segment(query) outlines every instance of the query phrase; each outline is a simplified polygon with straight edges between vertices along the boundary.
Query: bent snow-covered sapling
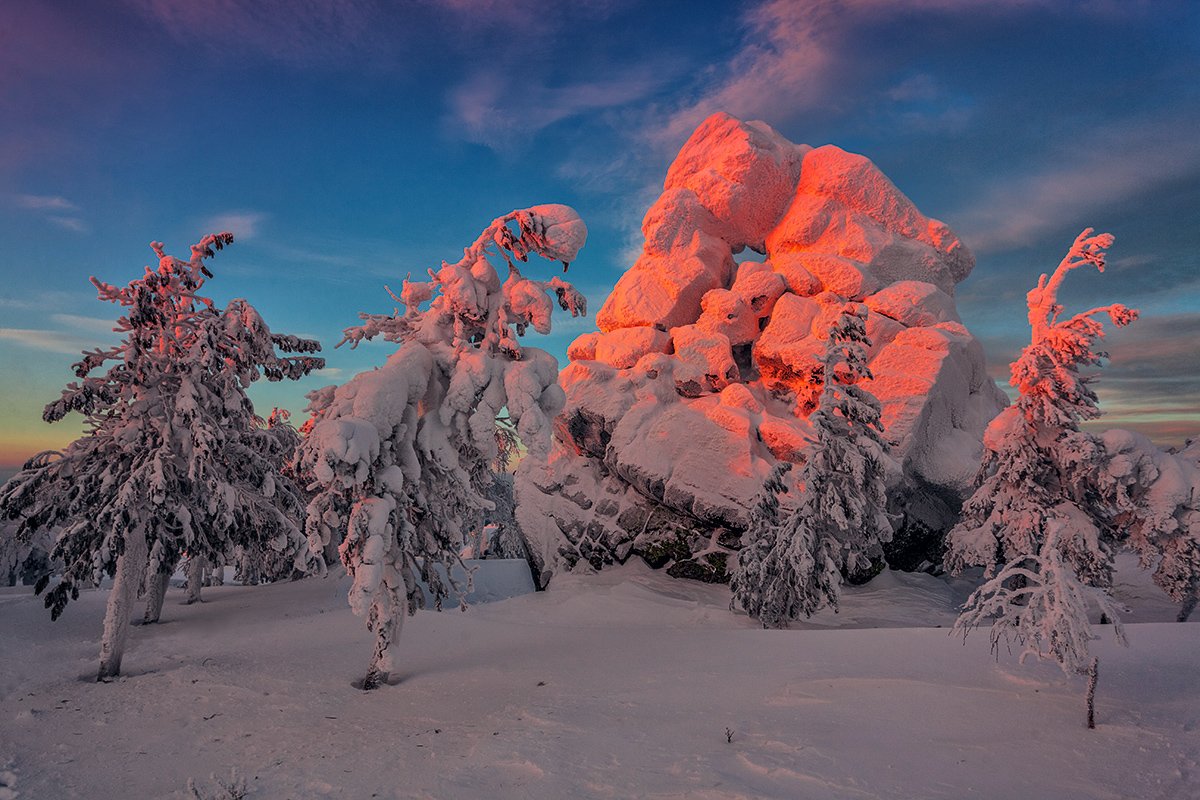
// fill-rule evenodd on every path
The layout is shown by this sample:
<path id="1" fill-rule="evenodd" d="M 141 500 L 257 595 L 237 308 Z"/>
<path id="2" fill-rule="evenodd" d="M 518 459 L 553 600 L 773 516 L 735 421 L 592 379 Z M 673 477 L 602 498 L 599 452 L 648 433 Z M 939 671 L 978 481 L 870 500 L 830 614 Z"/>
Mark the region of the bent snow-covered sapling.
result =
<path id="1" fill-rule="evenodd" d="M 381 367 L 359 374 L 335 390 L 311 393 L 309 432 L 301 450 L 300 468 L 313 477 L 314 497 L 309 506 L 307 529 L 312 550 L 319 553 L 340 539 L 339 555 L 353 581 L 348 600 L 355 613 L 365 618 L 376 642 L 362 687 L 369 690 L 387 681 L 404 617 L 427 601 L 419 583 L 424 582 L 435 607 L 458 592 L 449 573 L 460 562 L 463 535 L 487 500 L 491 464 L 498 457 L 497 418 L 505 408 L 519 438 L 534 456 L 548 448 L 551 422 L 564 403 L 556 359 L 545 351 L 520 345 L 518 338 L 531 326 L 542 335 L 550 332 L 553 294 L 561 308 L 579 316 L 587 311 L 583 295 L 557 276 L 544 283 L 524 276 L 517 265 L 533 253 L 568 264 L 583 245 L 588 231 L 576 212 L 563 205 L 545 205 L 511 212 L 492 221 L 454 264 L 445 262 L 424 282 L 405 281 L 398 299 L 405 308 L 390 315 L 362 314 L 363 325 L 347 329 L 343 340 L 353 345 L 376 336 L 401 345 Z M 503 281 L 489 257 L 501 259 L 508 273 Z"/>

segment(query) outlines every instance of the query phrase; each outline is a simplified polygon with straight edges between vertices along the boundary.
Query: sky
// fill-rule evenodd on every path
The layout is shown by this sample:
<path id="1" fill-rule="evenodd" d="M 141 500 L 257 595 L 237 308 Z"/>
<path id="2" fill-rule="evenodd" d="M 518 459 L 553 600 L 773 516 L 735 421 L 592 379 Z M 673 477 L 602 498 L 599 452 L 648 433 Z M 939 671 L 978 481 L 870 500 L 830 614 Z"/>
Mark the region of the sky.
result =
<path id="1" fill-rule="evenodd" d="M 332 348 L 361 311 L 390 312 L 394 305 L 383 287 L 457 257 L 491 219 L 514 208 L 555 201 L 575 206 L 590 227 L 589 241 L 567 276 L 587 295 L 593 313 L 640 250 L 640 222 L 676 152 L 699 122 L 715 110 L 766 121 L 793 142 L 836 145 L 869 156 L 926 214 L 947 222 L 976 254 L 977 268 L 956 292 L 960 316 L 985 345 L 991 372 L 1004 386 L 1009 363 L 1028 338 L 1023 296 L 1043 271 L 1052 271 L 1079 230 L 1090 226 L 1116 235 L 1107 273 L 1072 272 L 1061 297 L 1070 312 L 1118 301 L 1141 309 L 1142 319 L 1106 339 L 1111 358 L 1097 383 L 1106 425 L 1139 429 L 1168 446 L 1200 432 L 1200 2 L 879 0 L 641 3 L 624 0 L 442 0 L 387 2 L 204 0 L 3 0 L 0 11 L 0 469 L 79 436 L 81 420 L 42 423 L 41 407 L 59 396 L 82 349 L 113 342 L 117 307 L 97 300 L 88 276 L 120 284 L 140 277 L 154 239 L 180 257 L 205 233 L 228 228 L 237 242 L 212 261 L 208 293 L 219 303 L 246 297 L 276 330 L 322 340 L 329 367 L 299 383 L 256 384 L 251 393 L 261 414 L 278 404 L 303 419 L 304 393 L 383 362 L 393 345 Z M 560 321 L 541 345 L 565 361 L 566 344 L 595 325 L 589 317 Z"/>

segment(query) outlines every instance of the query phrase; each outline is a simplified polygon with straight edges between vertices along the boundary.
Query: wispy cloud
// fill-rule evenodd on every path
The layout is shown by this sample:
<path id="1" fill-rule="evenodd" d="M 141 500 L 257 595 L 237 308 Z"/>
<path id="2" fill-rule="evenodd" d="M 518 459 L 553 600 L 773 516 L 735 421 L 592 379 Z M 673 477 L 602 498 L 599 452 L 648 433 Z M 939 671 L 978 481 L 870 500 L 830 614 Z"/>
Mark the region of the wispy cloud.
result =
<path id="1" fill-rule="evenodd" d="M 13 196 L 14 203 L 19 207 L 30 210 L 44 211 L 71 212 L 79 210 L 77 205 L 64 197 L 56 195 L 17 194 Z"/>
<path id="2" fill-rule="evenodd" d="M 97 347 L 97 342 L 72 333 L 67 333 L 62 331 L 41 329 L 0 328 L 0 340 L 9 341 L 28 348 L 63 354 L 80 355 L 83 351 Z"/>
<path id="3" fill-rule="evenodd" d="M 20 297 L 0 297 L 0 308 L 24 311 L 38 311 L 44 313 L 50 309 L 77 306 L 83 299 L 94 299 L 94 292 L 81 291 L 71 292 L 59 290 L 44 290 L 26 294 Z"/>
<path id="4" fill-rule="evenodd" d="M 479 72 L 451 93 L 446 125 L 464 139 L 500 150 L 509 149 L 521 141 L 559 121 L 595 111 L 621 107 L 645 98 L 662 84 L 663 75 L 652 67 L 641 66 L 598 80 L 575 82 L 552 86 L 536 75 L 520 75 L 520 84 L 513 83 L 511 72 L 504 76 L 491 70 Z M 520 103 L 513 103 L 514 97 L 520 97 Z"/>
<path id="5" fill-rule="evenodd" d="M 260 231 L 262 225 L 269 217 L 268 213 L 256 211 L 229 211 L 208 218 L 201 224 L 204 230 L 212 232 L 232 232 L 236 240 L 249 240 L 255 238 Z"/>
<path id="6" fill-rule="evenodd" d="M 55 313 L 50 316 L 51 320 L 62 326 L 92 333 L 112 335 L 114 327 L 114 320 L 66 313 Z"/>
<path id="7" fill-rule="evenodd" d="M 381 21 L 388 16 L 389 4 L 373 0 L 306 0 L 300 3 L 265 0 L 125 0 L 127 5 L 161 27 L 172 37 L 190 46 L 203 45 L 213 49 L 255 53 L 292 66 L 304 66 L 323 63 L 341 63 L 381 56 L 387 52 L 388 32 L 394 35 L 397 26 L 384 26 Z"/>
<path id="8" fill-rule="evenodd" d="M 91 227 L 76 212 L 81 210 L 78 205 L 65 197 L 59 195 L 13 194 L 8 197 L 8 204 L 20 210 L 35 214 L 55 226 L 77 233 L 88 233 Z"/>
<path id="9" fill-rule="evenodd" d="M 919 73 L 906 78 L 886 91 L 885 94 L 891 101 L 898 102 L 929 101 L 937 98 L 941 91 L 935 78 L 928 73 Z"/>
<path id="10" fill-rule="evenodd" d="M 744 119 L 776 119 L 781 111 L 793 115 L 818 108 L 829 110 L 844 84 L 862 70 L 862 44 L 854 42 L 857 31 L 868 25 L 878 25 L 890 18 L 920 13 L 1003 13 L 1006 8 L 1028 6 L 1018 0 L 988 4 L 984 9 L 954 0 L 915 0 L 899 4 L 890 0 L 814 0 L 805 3 L 792 0 L 768 0 L 749 9 L 743 17 L 743 44 L 727 62 L 710 69 L 692 100 L 676 109 L 662 126 L 650 129 L 651 138 L 666 146 L 677 148 L 700 121 L 719 110 Z M 930 100 L 938 88 L 929 76 L 916 76 L 892 88 L 892 101 Z M 941 124 L 960 124 L 964 109 L 942 113 Z M 923 115 L 919 121 L 930 123 Z"/>
<path id="11" fill-rule="evenodd" d="M 0 327 L 0 339 L 33 349 L 65 354 L 78 355 L 84 351 L 108 345 L 117 342 L 118 336 L 113 330 L 114 320 L 67 313 L 51 313 L 48 318 L 59 327 L 51 329 Z"/>
<path id="12" fill-rule="evenodd" d="M 473 37 L 502 35 L 518 42 L 519 49 L 526 50 L 529 41 L 563 33 L 567 35 L 578 35 L 577 31 L 602 20 L 626 7 L 635 6 L 639 0 L 574 0 L 568 3 L 556 3 L 543 0 L 423 0 L 423 5 L 441 12 L 450 19 L 457 36 L 467 35 L 467 39 L 474 45 Z"/>
<path id="13" fill-rule="evenodd" d="M 841 3 L 799 3 L 788 0 L 771 0 L 750 10 L 745 17 L 744 45 L 724 67 L 713 71 L 709 82 L 694 100 L 675 111 L 661 128 L 650 132 L 655 139 L 670 147 L 677 147 L 702 120 L 718 110 L 743 118 L 769 117 L 772 111 L 781 108 L 797 111 L 814 106 L 826 92 L 828 74 L 835 60 L 833 45 L 843 27 Z"/>
<path id="14" fill-rule="evenodd" d="M 1001 252 L 1026 245 L 1037 236 L 1071 222 L 1081 228 L 1091 222 L 1087 216 L 1097 210 L 1126 201 L 1180 177 L 1200 172 L 1200 139 L 1195 136 L 1197 119 L 1181 117 L 1117 124 L 1082 134 L 1070 143 L 1070 149 L 1056 152 L 1040 165 L 1017 175 L 999 178 L 966 207 L 948 216 L 969 246 L 978 254 Z"/>
<path id="15" fill-rule="evenodd" d="M 439 263 L 432 255 L 424 257 L 408 256 L 397 252 L 394 244 L 386 241 L 356 237 L 329 237 L 308 233 L 300 240 L 292 239 L 287 243 L 264 239 L 255 246 L 274 259 L 288 262 L 290 270 L 303 274 L 308 277 L 341 284 L 358 282 L 364 276 L 382 277 L 398 281 L 406 272 L 424 273 L 424 268 Z"/>
<path id="16" fill-rule="evenodd" d="M 72 217 L 56 215 L 49 215 L 45 218 L 53 224 L 64 229 L 77 233 L 87 233 L 91 230 L 89 225 L 83 220 L 77 217 Z"/>
<path id="17" fill-rule="evenodd" d="M 968 96 L 952 91 L 936 78 L 928 73 L 918 73 L 907 77 L 883 92 L 879 104 L 879 114 L 893 130 L 897 129 L 903 132 L 925 134 L 957 134 L 967 129 L 976 117 L 975 102 Z"/>

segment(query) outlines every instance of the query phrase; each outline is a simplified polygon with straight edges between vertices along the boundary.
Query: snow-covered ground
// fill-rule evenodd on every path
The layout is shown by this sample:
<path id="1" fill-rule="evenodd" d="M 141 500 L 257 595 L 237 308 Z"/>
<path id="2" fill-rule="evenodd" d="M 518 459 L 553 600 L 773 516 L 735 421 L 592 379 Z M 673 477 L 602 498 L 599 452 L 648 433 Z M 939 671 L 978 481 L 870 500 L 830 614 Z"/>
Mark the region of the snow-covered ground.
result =
<path id="1" fill-rule="evenodd" d="M 1174 611 L 1125 560 L 1118 592 L 1132 606 L 1129 649 L 1114 645 L 1109 628 L 1095 627 L 1101 664 L 1097 730 L 1085 730 L 1081 680 L 1065 678 L 1055 666 L 990 657 L 986 632 L 961 642 L 947 633 L 967 586 L 920 575 L 886 573 L 867 587 L 847 590 L 842 612 L 787 631 L 765 631 L 727 609 L 728 588 L 675 580 L 634 563 L 593 576 L 559 576 L 550 590 L 439 614 L 422 611 L 405 625 L 394 683 L 370 694 L 351 687 L 366 667 L 372 638 L 346 605 L 347 580 L 332 578 L 256 587 L 207 588 L 203 605 L 181 606 L 182 590 L 171 590 L 160 626 L 134 630 L 122 680 L 111 684 L 93 683 L 104 593 L 88 591 L 55 624 L 28 589 L 0 589 L 0 798 L 183 798 L 189 777 L 204 791 L 235 767 L 246 780 L 250 798 L 734 798 L 1193 798 L 1200 795 L 1200 625 L 1169 623 Z"/>

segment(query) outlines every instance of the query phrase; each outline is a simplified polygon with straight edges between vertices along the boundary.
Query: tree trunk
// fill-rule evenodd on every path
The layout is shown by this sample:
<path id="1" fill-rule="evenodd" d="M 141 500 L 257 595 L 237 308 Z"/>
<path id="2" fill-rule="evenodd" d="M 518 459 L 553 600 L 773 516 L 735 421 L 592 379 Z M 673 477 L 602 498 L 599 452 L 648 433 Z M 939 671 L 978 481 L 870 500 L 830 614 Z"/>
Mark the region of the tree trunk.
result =
<path id="1" fill-rule="evenodd" d="M 194 555 L 189 558 L 187 568 L 187 592 L 185 604 L 201 602 L 201 590 L 206 568 L 206 561 L 202 556 Z"/>
<path id="2" fill-rule="evenodd" d="M 157 623 L 160 619 L 169 582 L 170 573 L 157 572 L 148 579 L 147 598 L 143 624 Z"/>
<path id="3" fill-rule="evenodd" d="M 234 561 L 235 565 L 235 580 L 244 586 L 249 585 L 257 585 L 260 581 L 260 577 L 256 564 L 250 556 L 247 548 L 239 546 L 235 551 Z"/>
<path id="4" fill-rule="evenodd" d="M 1193 593 L 1184 600 L 1177 618 L 1177 622 L 1187 622 L 1191 614 L 1194 610 L 1200 600 L 1200 593 Z"/>
<path id="5" fill-rule="evenodd" d="M 122 659 L 128 636 L 133 608 L 145 576 L 149 552 L 145 533 L 141 531 L 126 533 L 124 551 L 117 560 L 114 582 L 108 597 L 101 648 L 98 681 L 106 681 L 119 676 Z"/>
<path id="6" fill-rule="evenodd" d="M 407 613 L 406 598 L 402 598 L 405 602 L 398 604 L 393 603 L 390 616 L 377 622 L 375 629 L 376 637 L 374 653 L 362 686 L 363 691 L 369 691 L 387 683 L 389 672 L 384 665 L 390 663 L 390 650 L 399 640 Z"/>
<path id="7" fill-rule="evenodd" d="M 331 534 L 331 541 L 323 547 L 323 556 L 326 566 L 330 567 L 341 563 L 339 549 L 340 541 L 335 542 Z"/>
<path id="8" fill-rule="evenodd" d="M 1087 729 L 1095 729 L 1095 694 L 1098 677 L 1098 658 L 1094 657 L 1087 671 L 1088 680 L 1087 695 Z"/>

